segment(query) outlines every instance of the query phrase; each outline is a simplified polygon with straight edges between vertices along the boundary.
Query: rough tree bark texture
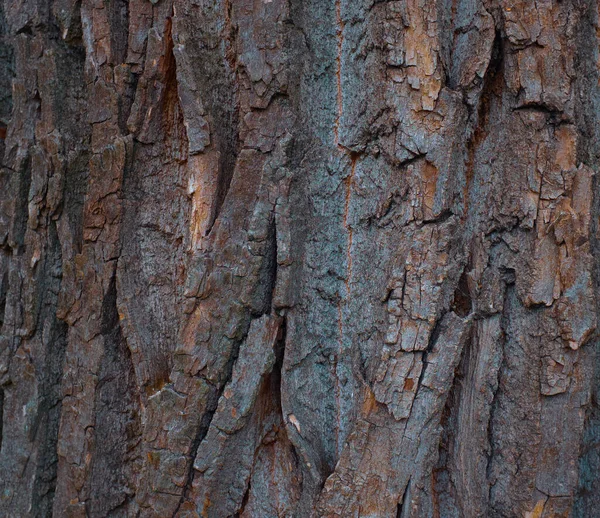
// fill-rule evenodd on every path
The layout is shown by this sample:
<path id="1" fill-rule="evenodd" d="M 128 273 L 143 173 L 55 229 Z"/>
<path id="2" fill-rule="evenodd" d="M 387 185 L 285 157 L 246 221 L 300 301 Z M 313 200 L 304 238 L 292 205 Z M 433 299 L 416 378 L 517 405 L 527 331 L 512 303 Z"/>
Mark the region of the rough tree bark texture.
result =
<path id="1" fill-rule="evenodd" d="M 596 346 L 599 190 L 600 116 L 598 2 L 590 0 L 4 0 L 0 20 L 0 326 L 0 516 L 105 517 L 514 517 L 597 516 L 600 508 L 600 430 Z"/>

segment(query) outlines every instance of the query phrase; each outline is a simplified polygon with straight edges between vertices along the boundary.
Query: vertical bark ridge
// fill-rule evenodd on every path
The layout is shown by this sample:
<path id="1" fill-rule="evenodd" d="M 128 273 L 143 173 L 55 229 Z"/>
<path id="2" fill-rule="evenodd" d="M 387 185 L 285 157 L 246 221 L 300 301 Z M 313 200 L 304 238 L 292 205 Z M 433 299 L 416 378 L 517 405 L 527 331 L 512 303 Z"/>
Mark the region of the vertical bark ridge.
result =
<path id="1" fill-rule="evenodd" d="M 0 276 L 0 471 L 0 514 L 24 516 L 368 516 L 437 517 L 589 515 L 598 501 L 597 288 L 598 35 L 598 7 L 590 0 L 527 2 L 500 0 L 355 0 L 217 0 L 205 3 L 186 0 L 21 0 L 3 3 L 0 20 L 0 186 Z"/>

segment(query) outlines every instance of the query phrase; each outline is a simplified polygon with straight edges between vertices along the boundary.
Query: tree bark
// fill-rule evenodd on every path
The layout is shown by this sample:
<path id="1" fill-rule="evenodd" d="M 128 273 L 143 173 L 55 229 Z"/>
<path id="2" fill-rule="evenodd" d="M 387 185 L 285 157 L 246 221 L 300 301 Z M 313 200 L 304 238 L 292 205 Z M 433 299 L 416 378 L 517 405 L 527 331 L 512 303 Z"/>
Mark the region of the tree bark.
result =
<path id="1" fill-rule="evenodd" d="M 6 516 L 106 517 L 521 517 L 596 516 L 600 507 L 600 411 L 596 323 L 597 319 L 600 126 L 600 34 L 598 2 L 585 0 L 4 0 L 0 17 L 0 241 L 0 515 Z"/>

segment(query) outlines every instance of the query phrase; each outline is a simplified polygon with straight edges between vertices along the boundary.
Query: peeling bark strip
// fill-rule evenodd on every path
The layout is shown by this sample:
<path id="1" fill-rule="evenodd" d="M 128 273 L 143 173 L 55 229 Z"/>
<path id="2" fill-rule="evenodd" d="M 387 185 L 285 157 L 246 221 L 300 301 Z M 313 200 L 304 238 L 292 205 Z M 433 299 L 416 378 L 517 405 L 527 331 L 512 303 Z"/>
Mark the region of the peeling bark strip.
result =
<path id="1" fill-rule="evenodd" d="M 6 0 L 0 4 L 0 516 L 261 517 L 590 517 L 600 508 L 600 373 L 596 329 L 599 310 L 600 11 L 594 0 L 393 0 Z"/>

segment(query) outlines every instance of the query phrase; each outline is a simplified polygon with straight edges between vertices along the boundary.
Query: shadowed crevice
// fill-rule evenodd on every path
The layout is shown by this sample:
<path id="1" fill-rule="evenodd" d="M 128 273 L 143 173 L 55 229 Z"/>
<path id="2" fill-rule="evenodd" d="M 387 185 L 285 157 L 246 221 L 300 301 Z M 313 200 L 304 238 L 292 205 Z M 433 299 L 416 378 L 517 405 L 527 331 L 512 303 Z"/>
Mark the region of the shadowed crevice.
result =
<path id="1" fill-rule="evenodd" d="M 6 302 L 8 291 L 8 286 L 9 282 L 8 275 L 8 271 L 5 271 L 0 280 L 0 329 L 2 328 L 5 318 Z"/>
<path id="2" fill-rule="evenodd" d="M 0 450 L 1 450 L 3 439 L 3 428 L 4 406 L 4 391 L 1 387 L 0 390 Z"/>
<path id="3" fill-rule="evenodd" d="M 256 311 L 256 316 L 260 316 L 270 314 L 272 310 L 272 302 L 277 279 L 277 232 L 274 214 L 271 214 L 268 232 L 265 244 L 264 256 L 259 271 L 257 287 L 253 296 L 256 302 L 253 305 L 253 316 Z"/>
<path id="4" fill-rule="evenodd" d="M 575 112 L 575 122 L 579 135 L 577 150 L 577 160 L 592 168 L 596 173 L 592 180 L 593 195 L 592 214 L 596 215 L 600 213 L 600 181 L 598 175 L 600 160 L 600 82 L 600 72 L 597 66 L 598 38 L 596 33 L 598 20 L 594 2 L 589 2 L 587 11 L 580 21 L 578 29 L 578 51 L 575 60 L 577 74 L 575 84 L 576 95 Z M 592 382 L 590 403 L 587 407 L 578 466 L 578 482 L 572 514 L 574 518 L 585 518 L 592 515 L 600 508 L 600 361 L 600 340 L 597 333 L 595 337 L 588 345 L 587 360 L 593 362 L 594 368 Z M 600 318 L 600 263 L 597 259 L 600 255 L 599 224 L 598 217 L 592 217 L 590 232 L 591 253 L 595 259 L 592 276 L 596 294 L 596 316 Z"/>
<path id="5" fill-rule="evenodd" d="M 276 341 L 274 345 L 275 363 L 270 373 L 264 379 L 254 407 L 255 426 L 260 427 L 261 440 L 254 454 L 252 470 L 241 506 L 236 516 L 241 516 L 245 511 L 249 516 L 260 515 L 295 516 L 294 511 L 302 490 L 302 476 L 298 455 L 288 436 L 281 401 L 281 389 L 282 371 L 287 335 L 287 319 L 282 317 Z M 271 478 L 271 483 L 265 486 L 264 481 Z"/>
<path id="6" fill-rule="evenodd" d="M 237 41 L 239 28 L 235 22 L 235 3 L 230 0 L 226 0 L 224 5 L 225 25 L 225 31 L 224 36 L 227 42 L 225 54 L 210 52 L 203 67 L 206 71 L 206 75 L 203 79 L 208 86 L 205 91 L 207 97 L 206 102 L 209 112 L 212 145 L 219 151 L 219 164 L 217 183 L 214 202 L 206 232 L 208 237 L 220 214 L 231 185 L 234 174 L 238 156 L 242 146 L 239 135 L 240 117 L 240 105 L 238 87 L 238 70 Z"/>
<path id="7" fill-rule="evenodd" d="M 173 26 L 173 20 L 170 16 L 165 23 L 164 43 L 165 47 L 159 62 L 160 77 L 164 85 L 160 101 L 162 119 L 159 127 L 167 154 L 172 160 L 180 160 L 187 155 L 188 138 L 184 123 L 184 118 L 178 94 L 177 69 L 177 64 L 174 53 Z"/>
<path id="8" fill-rule="evenodd" d="M 104 341 L 104 353 L 101 362 L 95 402 L 95 418 L 93 456 L 89 485 L 90 497 L 86 504 L 87 516 L 94 517 L 106 516 L 133 499 L 135 491 L 133 472 L 130 465 L 134 459 L 141 429 L 138 404 L 139 399 L 131 355 L 120 326 L 116 304 L 117 298 L 116 277 L 113 273 L 110 285 L 103 302 L 101 331 Z"/>
<path id="9" fill-rule="evenodd" d="M 8 30 L 7 23 L 4 12 L 4 3 L 0 3 L 0 166 L 4 157 L 5 141 L 7 134 L 7 127 L 11 119 L 12 113 L 12 81 L 14 77 L 14 54 L 11 42 L 8 39 Z"/>
<path id="10" fill-rule="evenodd" d="M 505 286 L 503 308 L 500 325 L 502 333 L 502 341 L 500 345 L 500 353 L 501 357 L 498 369 L 498 383 L 494 392 L 489 406 L 490 412 L 488 423 L 487 434 L 489 451 L 488 452 L 488 460 L 486 468 L 486 477 L 489 485 L 488 498 L 488 508 L 491 512 L 495 512 L 494 500 L 493 467 L 496 451 L 496 419 L 500 405 L 501 390 L 502 384 L 502 377 L 509 368 L 507 361 L 507 346 L 509 339 L 509 331 L 511 315 L 511 311 L 514 307 L 516 296 L 516 289 L 514 283 L 510 283 Z"/>
<path id="11" fill-rule="evenodd" d="M 105 0 L 105 9 L 108 9 L 108 16 L 111 29 L 110 33 L 111 45 L 110 43 L 111 53 L 111 64 L 116 66 L 126 62 L 129 32 L 129 2 L 126 0 Z"/>
<path id="12" fill-rule="evenodd" d="M 241 437 L 255 437 L 256 442 L 250 469 L 248 473 L 249 464 L 248 451 L 243 455 L 247 460 L 242 466 L 232 464 L 228 455 L 218 456 L 219 461 L 214 461 L 215 470 L 204 483 L 209 484 L 216 496 L 228 493 L 218 485 L 230 485 L 234 479 L 245 484 L 243 495 L 237 490 L 230 494 L 233 501 L 219 503 L 215 501 L 213 511 L 218 513 L 221 505 L 230 513 L 234 510 L 230 506 L 235 501 L 239 506 L 234 516 L 240 516 L 252 495 L 252 478 L 257 470 L 259 455 L 276 456 L 274 443 L 283 441 L 285 446 L 292 449 L 290 453 L 297 461 L 295 455 L 287 437 L 281 409 L 281 372 L 286 336 L 286 323 L 284 317 L 279 323 L 275 343 L 270 344 L 275 354 L 275 362 L 270 371 L 266 371 L 262 376 L 256 397 L 252 404 L 252 411 L 242 417 L 235 432 L 226 438 L 226 442 L 233 445 L 237 444 Z M 225 396 L 228 386 L 239 391 L 239 386 L 230 384 L 239 354 L 239 345 L 234 356 L 226 366 L 227 378 L 220 389 L 215 388 L 211 395 L 197 435 L 191 447 L 189 472 L 183 494 L 173 516 L 176 516 L 184 503 L 199 506 L 192 501 L 197 472 L 194 464 L 201 448 L 200 457 L 214 453 L 206 449 L 205 439 L 209 440 L 208 445 L 213 444 L 214 436 L 211 427 L 216 419 L 220 423 L 225 416 L 217 413 L 219 403 Z M 285 484 L 286 480 L 279 480 L 278 485 Z M 247 339 L 247 333 L 241 342 Z M 263 450 L 271 448 L 268 452 Z"/>
<path id="13" fill-rule="evenodd" d="M 226 127 L 220 130 L 223 134 L 218 138 L 219 158 L 219 170 L 215 200 L 206 233 L 208 237 L 218 218 L 230 188 L 234 173 L 240 148 L 240 144 L 238 136 L 239 113 L 237 109 L 230 112 L 223 110 L 219 107 L 216 111 L 219 119 L 224 121 Z"/>
<path id="14" fill-rule="evenodd" d="M 472 312 L 472 300 L 469 287 L 468 278 L 468 274 L 465 268 L 460 278 L 453 297 L 453 302 L 451 308 L 457 315 L 463 318 L 467 317 Z"/>
<path id="15" fill-rule="evenodd" d="M 235 358 L 231 357 L 225 368 L 226 372 L 226 380 L 221 387 L 213 387 L 207 398 L 206 409 L 200 421 L 198 430 L 190 447 L 188 472 L 182 494 L 172 516 L 174 518 L 176 517 L 182 505 L 188 500 L 190 491 L 193 484 L 195 473 L 194 464 L 198 451 L 200 445 L 207 435 L 212 421 L 217 409 L 219 400 L 222 396 L 228 381 L 231 379 L 233 368 L 237 355 L 236 353 Z"/>
<path id="16" fill-rule="evenodd" d="M 68 327 L 66 323 L 56 320 L 52 324 L 48 346 L 46 351 L 44 371 L 40 386 L 41 399 L 38 403 L 38 429 L 35 438 L 39 445 L 38 456 L 33 490 L 32 507 L 36 509 L 40 516 L 51 516 L 57 481 L 58 456 L 57 449 L 59 429 L 62 407 L 61 383 L 67 342 Z"/>
<path id="17" fill-rule="evenodd" d="M 39 272 L 40 300 L 39 322 L 36 327 L 43 327 L 49 330 L 45 344 L 42 364 L 38 373 L 39 393 L 35 423 L 31 431 L 32 437 L 39 445 L 32 494 L 32 507 L 42 516 L 51 516 L 57 480 L 58 455 L 57 450 L 58 438 L 62 407 L 62 382 L 68 335 L 68 325 L 56 317 L 57 298 L 61 285 L 63 266 L 61 248 L 56 229 L 56 224 L 53 220 L 49 226 L 47 254 L 43 263 L 43 269 Z"/>
<path id="18" fill-rule="evenodd" d="M 504 84 L 504 45 L 502 35 L 497 30 L 491 52 L 491 58 L 483 78 L 483 83 L 476 110 L 476 112 L 470 104 L 466 104 L 470 114 L 472 127 L 466 148 L 465 180 L 464 193 L 464 218 L 469 217 L 470 198 L 476 172 L 476 159 L 477 151 L 489 135 L 491 122 L 490 118 L 493 100 L 501 98 Z"/>
<path id="19" fill-rule="evenodd" d="M 411 494 L 410 496 L 411 489 L 411 485 L 412 479 L 409 478 L 408 482 L 404 490 L 402 497 L 400 501 L 397 505 L 396 514 L 396 518 L 409 518 L 410 512 L 409 513 Z"/>

